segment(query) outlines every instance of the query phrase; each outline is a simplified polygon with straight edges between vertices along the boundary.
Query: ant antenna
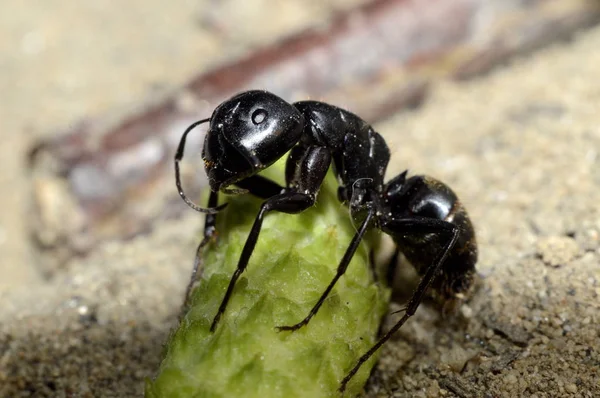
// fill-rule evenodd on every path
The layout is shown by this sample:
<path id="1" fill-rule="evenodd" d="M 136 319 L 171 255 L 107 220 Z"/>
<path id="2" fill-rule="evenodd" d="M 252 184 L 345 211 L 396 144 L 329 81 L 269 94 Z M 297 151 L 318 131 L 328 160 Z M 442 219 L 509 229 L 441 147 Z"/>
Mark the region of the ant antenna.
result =
<path id="1" fill-rule="evenodd" d="M 193 203 L 185 194 L 182 187 L 180 176 L 180 172 L 179 163 L 182 159 L 184 154 L 184 150 L 187 134 L 196 127 L 201 124 L 210 121 L 210 117 L 196 122 L 189 126 L 185 131 L 182 136 L 176 152 L 174 160 L 175 170 L 176 185 L 179 193 L 182 198 L 187 205 L 193 209 L 199 212 L 207 214 L 215 214 L 227 206 L 227 203 L 222 204 L 222 205 L 210 208 L 203 208 Z"/>

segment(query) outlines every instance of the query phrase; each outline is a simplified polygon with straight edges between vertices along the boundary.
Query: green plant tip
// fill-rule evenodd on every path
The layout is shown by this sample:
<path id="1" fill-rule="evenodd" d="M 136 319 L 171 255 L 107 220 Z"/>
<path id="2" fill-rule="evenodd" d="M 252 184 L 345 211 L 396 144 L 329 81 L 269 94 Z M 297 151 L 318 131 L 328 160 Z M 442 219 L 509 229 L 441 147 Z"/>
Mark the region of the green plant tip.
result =
<path id="1" fill-rule="evenodd" d="M 339 203 L 336 196 L 337 183 L 330 171 L 320 192 L 317 205 L 298 215 L 271 213 L 266 216 L 258 242 L 246 270 L 237 283 L 230 301 L 215 332 L 211 333 L 209 329 L 226 289 L 261 202 L 250 195 L 231 196 L 226 198 L 230 205 L 218 215 L 218 239 L 206 247 L 202 255 L 203 264 L 202 279 L 192 293 L 188 310 L 177 329 L 170 336 L 159 371 L 155 379 L 146 383 L 146 397 L 287 397 L 337 397 L 340 382 L 360 357 L 374 344 L 381 321 L 387 309 L 390 294 L 388 289 L 374 279 L 369 263 L 369 252 L 378 242 L 379 234 L 374 230 L 361 245 L 348 268 L 318 312 L 306 326 L 293 332 L 277 332 L 276 327 L 296 324 L 307 315 L 335 274 L 336 269 L 355 232 L 347 207 Z M 359 394 L 375 362 L 375 356 L 366 363 L 349 383 L 344 396 L 355 396 Z M 263 175 L 276 179 L 284 173 L 282 162 L 266 170 Z"/>

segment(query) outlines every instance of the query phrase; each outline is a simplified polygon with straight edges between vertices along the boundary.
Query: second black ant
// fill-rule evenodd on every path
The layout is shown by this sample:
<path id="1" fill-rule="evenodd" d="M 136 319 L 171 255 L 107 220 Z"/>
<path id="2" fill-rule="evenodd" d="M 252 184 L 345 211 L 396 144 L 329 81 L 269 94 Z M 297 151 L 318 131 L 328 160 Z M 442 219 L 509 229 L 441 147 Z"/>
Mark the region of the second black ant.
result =
<path id="1" fill-rule="evenodd" d="M 237 266 L 211 326 L 213 332 L 226 308 L 236 282 L 247 266 L 258 239 L 265 215 L 273 211 L 294 214 L 302 212 L 315 204 L 320 187 L 331 164 L 339 182 L 338 199 L 349 206 L 351 216 L 358 228 L 337 268 L 336 274 L 306 317 L 293 326 L 278 326 L 279 330 L 294 331 L 306 325 L 317 312 L 339 279 L 345 272 L 365 233 L 371 228 L 377 228 L 392 237 L 398 249 L 411 263 L 422 278 L 405 308 L 403 317 L 361 357 L 340 383 L 340 392 L 358 370 L 416 311 L 430 285 L 444 301 L 461 299 L 471 289 L 477 258 L 477 249 L 474 230 L 465 209 L 452 190 L 442 182 L 427 176 L 408 176 L 406 171 L 384 183 L 384 175 L 391 155 L 386 142 L 371 126 L 354 114 L 324 102 L 304 101 L 291 104 L 267 91 L 247 91 L 237 95 L 219 105 L 210 118 L 193 123 L 183 134 L 175 156 L 176 184 L 180 195 L 190 207 L 206 214 L 204 238 L 198 247 L 192 280 L 197 272 L 200 250 L 215 234 L 216 216 L 227 204 L 218 206 L 219 192 L 227 193 L 246 192 L 264 199 L 244 246 Z M 206 209 L 196 205 L 184 195 L 179 174 L 179 163 L 183 157 L 187 134 L 198 125 L 206 122 L 210 124 L 205 137 L 202 155 L 211 190 Z M 288 153 L 285 173 L 286 187 L 257 174 Z"/>

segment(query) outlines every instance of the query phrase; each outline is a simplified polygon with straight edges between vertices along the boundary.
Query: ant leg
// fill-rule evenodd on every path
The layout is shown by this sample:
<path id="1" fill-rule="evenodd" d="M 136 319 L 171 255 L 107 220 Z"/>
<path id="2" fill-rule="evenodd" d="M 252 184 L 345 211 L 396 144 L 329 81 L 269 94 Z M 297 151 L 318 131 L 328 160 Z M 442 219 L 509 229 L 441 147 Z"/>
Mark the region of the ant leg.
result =
<path id="1" fill-rule="evenodd" d="M 235 184 L 237 186 L 248 191 L 253 195 L 263 199 L 266 199 L 282 192 L 283 187 L 267 178 L 256 175 L 245 179 Z M 216 214 L 207 214 L 205 220 L 204 233 L 204 237 L 196 249 L 196 255 L 191 280 L 186 290 L 186 301 L 189 297 L 189 294 L 196 279 L 197 273 L 199 267 L 201 250 L 210 240 L 216 232 Z M 209 208 L 217 207 L 218 202 L 218 193 L 211 191 L 208 203 Z"/>
<path id="2" fill-rule="evenodd" d="M 280 326 L 276 328 L 280 331 L 294 331 L 306 325 L 310 320 L 318 311 L 340 277 L 346 272 L 347 268 L 363 237 L 368 228 L 371 221 L 375 214 L 375 209 L 370 209 L 370 210 L 351 242 L 338 266 L 336 274 L 316 304 L 302 321 L 292 326 Z"/>
<path id="3" fill-rule="evenodd" d="M 181 310 L 181 317 L 184 314 L 189 303 L 190 295 L 192 289 L 197 279 L 197 276 L 201 261 L 201 257 L 200 257 L 202 250 L 208 243 L 216 233 L 216 214 L 212 214 L 206 214 L 204 227 L 203 238 L 197 247 L 194 262 L 192 273 L 188 284 L 186 288 L 184 299 L 184 303 Z M 218 192 L 211 191 L 209 196 L 208 205 L 209 208 L 213 208 L 217 206 L 218 202 Z"/>
<path id="4" fill-rule="evenodd" d="M 247 266 L 258 239 L 264 217 L 267 213 L 274 210 L 286 213 L 299 213 L 313 205 L 315 201 L 314 196 L 306 194 L 294 192 L 287 192 L 272 197 L 263 203 L 253 225 L 243 248 L 242 253 L 237 268 L 233 274 L 224 297 L 214 318 L 210 330 L 214 332 L 221 316 L 225 310 L 234 288 L 236 282 Z"/>
<path id="5" fill-rule="evenodd" d="M 347 384 L 360 368 L 384 343 L 388 341 L 393 334 L 398 331 L 415 312 L 422 301 L 427 290 L 431 283 L 437 275 L 442 265 L 448 256 L 449 252 L 454 246 L 459 236 L 459 231 L 456 226 L 448 222 L 442 220 L 417 217 L 412 218 L 400 219 L 394 219 L 382 222 L 382 230 L 392 236 L 396 235 L 431 234 L 445 235 L 449 237 L 440 254 L 432 264 L 430 264 L 406 307 L 406 312 L 398 322 L 372 347 L 362 356 L 351 370 L 344 378 L 341 383 L 339 390 L 342 393 L 345 389 Z"/>
<path id="6" fill-rule="evenodd" d="M 193 269 L 191 277 L 186 289 L 185 300 L 181 312 L 181 317 L 186 312 L 190 297 L 191 291 L 199 276 L 197 275 L 201 261 L 201 254 L 203 249 L 216 233 L 216 214 L 207 214 L 205 220 L 204 233 L 204 237 L 197 247 L 195 257 Z M 266 199 L 281 192 L 284 188 L 278 184 L 264 177 L 256 175 L 238 182 L 235 185 L 248 191 L 259 198 Z M 218 192 L 211 192 L 209 198 L 208 207 L 213 208 L 217 206 L 218 202 Z"/>

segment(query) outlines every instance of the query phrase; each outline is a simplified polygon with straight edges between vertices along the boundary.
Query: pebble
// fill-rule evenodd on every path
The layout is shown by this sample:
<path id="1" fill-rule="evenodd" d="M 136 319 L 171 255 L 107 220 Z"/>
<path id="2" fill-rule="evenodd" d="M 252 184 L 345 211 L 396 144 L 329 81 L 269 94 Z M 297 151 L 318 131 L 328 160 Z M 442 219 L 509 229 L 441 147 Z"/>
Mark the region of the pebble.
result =
<path id="1" fill-rule="evenodd" d="M 578 390 L 576 384 L 572 383 L 569 383 L 565 385 L 565 390 L 570 393 L 575 394 L 576 394 Z"/>
<path id="2" fill-rule="evenodd" d="M 570 237 L 556 236 L 549 236 L 551 237 L 541 238 L 537 244 L 537 253 L 545 264 L 554 267 L 559 267 L 568 263 L 576 257 L 579 253 L 579 246 L 576 240 Z"/>

